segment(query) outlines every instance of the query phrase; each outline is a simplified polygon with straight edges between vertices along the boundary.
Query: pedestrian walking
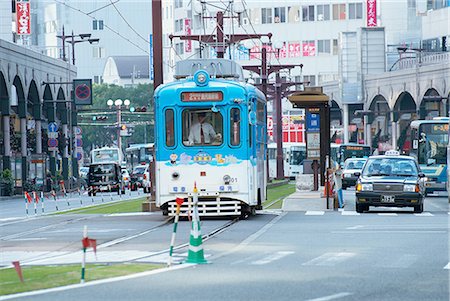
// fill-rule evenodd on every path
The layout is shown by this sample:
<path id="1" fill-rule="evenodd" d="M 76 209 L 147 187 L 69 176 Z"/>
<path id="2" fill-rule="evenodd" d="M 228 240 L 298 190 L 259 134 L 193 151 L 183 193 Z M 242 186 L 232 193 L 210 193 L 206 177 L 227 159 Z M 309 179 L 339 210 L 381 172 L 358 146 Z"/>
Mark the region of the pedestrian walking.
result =
<path id="1" fill-rule="evenodd" d="M 343 194 L 342 189 L 342 177 L 343 173 L 341 168 L 340 165 L 338 165 L 334 173 L 334 177 L 335 189 L 337 193 L 339 208 L 343 208 L 344 206 Z"/>

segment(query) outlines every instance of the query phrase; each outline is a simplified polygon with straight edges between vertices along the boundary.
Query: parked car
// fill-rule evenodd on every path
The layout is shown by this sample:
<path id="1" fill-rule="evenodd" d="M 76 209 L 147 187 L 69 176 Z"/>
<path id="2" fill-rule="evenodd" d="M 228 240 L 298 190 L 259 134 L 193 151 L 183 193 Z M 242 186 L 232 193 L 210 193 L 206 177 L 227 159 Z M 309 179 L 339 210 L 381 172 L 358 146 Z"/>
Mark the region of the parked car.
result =
<path id="1" fill-rule="evenodd" d="M 424 179 L 425 175 L 421 171 L 416 161 L 413 157 L 400 155 L 396 152 L 389 151 L 385 155 L 369 157 L 361 172 L 356 172 L 355 175 L 359 177 L 356 187 L 356 211 L 360 213 L 369 210 L 369 206 L 404 207 L 414 207 L 414 212 L 419 213 L 423 212 L 423 202 L 425 190 L 424 187 Z"/>
<path id="2" fill-rule="evenodd" d="M 144 164 L 146 165 L 139 165 L 135 167 L 134 168 L 131 175 L 131 190 L 136 190 L 142 187 L 144 191 L 144 193 L 146 193 L 150 192 L 150 168 L 148 164 Z"/>
<path id="3" fill-rule="evenodd" d="M 355 186 L 358 178 L 355 174 L 357 172 L 361 172 L 362 169 L 364 165 L 367 160 L 367 158 L 350 158 L 345 161 L 343 170 L 342 171 L 342 189 L 345 189 L 352 186 Z"/>
<path id="4" fill-rule="evenodd" d="M 106 163 L 97 163 L 89 165 L 88 180 L 88 185 L 89 189 L 88 194 L 95 196 L 97 192 L 108 191 L 117 191 L 118 194 L 122 193 L 123 195 L 125 192 L 125 186 L 122 177 L 121 168 L 119 164 L 112 162 Z"/>
<path id="5" fill-rule="evenodd" d="M 122 167 L 122 177 L 125 187 L 129 187 L 131 180 L 130 174 L 129 173 L 127 169 L 123 169 Z"/>

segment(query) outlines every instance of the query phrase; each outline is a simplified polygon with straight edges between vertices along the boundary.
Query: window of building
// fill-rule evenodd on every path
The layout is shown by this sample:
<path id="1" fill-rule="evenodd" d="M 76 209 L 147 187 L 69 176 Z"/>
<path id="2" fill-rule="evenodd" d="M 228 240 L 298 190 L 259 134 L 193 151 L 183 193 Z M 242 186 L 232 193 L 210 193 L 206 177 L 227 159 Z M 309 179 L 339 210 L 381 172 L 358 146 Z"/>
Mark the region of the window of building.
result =
<path id="1" fill-rule="evenodd" d="M 262 8 L 261 11 L 261 23 L 264 24 L 268 24 L 272 23 L 272 8 Z"/>
<path id="2" fill-rule="evenodd" d="M 317 43 L 318 50 L 318 54 L 330 54 L 331 52 L 330 44 L 330 40 L 318 40 Z"/>
<path id="3" fill-rule="evenodd" d="M 103 20 L 93 20 L 93 30 L 103 30 L 104 28 L 104 24 Z"/>
<path id="4" fill-rule="evenodd" d="M 338 75 L 333 73 L 328 73 L 330 74 L 319 74 L 318 77 L 318 85 L 321 85 L 326 82 L 332 81 L 336 81 L 338 79 Z"/>
<path id="5" fill-rule="evenodd" d="M 362 19 L 362 3 L 349 3 L 349 19 Z"/>
<path id="6" fill-rule="evenodd" d="M 175 46 L 175 51 L 177 55 L 183 55 L 184 53 L 184 43 L 182 42 L 178 42 L 180 43 L 176 43 Z"/>
<path id="7" fill-rule="evenodd" d="M 94 83 L 98 84 L 102 84 L 103 82 L 103 77 L 101 76 L 96 76 L 98 75 L 94 76 Z"/>
<path id="8" fill-rule="evenodd" d="M 259 9 L 251 9 L 250 12 L 250 19 L 252 24 L 255 25 L 261 24 L 261 9 L 257 8 Z"/>
<path id="9" fill-rule="evenodd" d="M 175 32 L 178 32 L 183 31 L 183 23 L 184 25 L 183 19 L 177 19 L 176 21 L 175 19 L 175 24 L 174 28 Z"/>
<path id="10" fill-rule="evenodd" d="M 300 7 L 298 6 L 291 6 L 293 7 L 288 7 L 288 22 L 291 23 L 296 23 L 300 22 Z"/>
<path id="11" fill-rule="evenodd" d="M 304 85 L 309 86 L 316 86 L 316 76 L 314 75 L 304 75 L 303 78 L 303 82 L 307 84 Z"/>
<path id="12" fill-rule="evenodd" d="M 286 8 L 284 7 L 277 7 L 275 8 L 274 9 L 274 23 L 285 23 L 286 21 Z"/>
<path id="13" fill-rule="evenodd" d="M 339 52 L 338 39 L 333 39 L 333 55 L 338 55 Z"/>
<path id="14" fill-rule="evenodd" d="M 103 47 L 93 47 L 93 57 L 96 58 L 105 58 L 105 48 Z"/>
<path id="15" fill-rule="evenodd" d="M 230 112 L 230 143 L 232 146 L 236 146 L 240 144 L 240 120 L 241 122 L 240 112 L 239 108 L 232 108 Z"/>
<path id="16" fill-rule="evenodd" d="M 311 6 L 302 6 L 302 20 L 305 21 L 314 21 L 314 6 L 310 5 Z"/>
<path id="17" fill-rule="evenodd" d="M 333 4 L 333 20 L 345 20 L 346 18 L 346 5 L 344 4 Z"/>
<path id="18" fill-rule="evenodd" d="M 330 20 L 330 5 L 326 4 L 327 5 L 317 5 L 317 21 L 325 21 Z"/>
<path id="19" fill-rule="evenodd" d="M 175 8 L 179 8 L 183 7 L 183 0 L 175 0 Z"/>

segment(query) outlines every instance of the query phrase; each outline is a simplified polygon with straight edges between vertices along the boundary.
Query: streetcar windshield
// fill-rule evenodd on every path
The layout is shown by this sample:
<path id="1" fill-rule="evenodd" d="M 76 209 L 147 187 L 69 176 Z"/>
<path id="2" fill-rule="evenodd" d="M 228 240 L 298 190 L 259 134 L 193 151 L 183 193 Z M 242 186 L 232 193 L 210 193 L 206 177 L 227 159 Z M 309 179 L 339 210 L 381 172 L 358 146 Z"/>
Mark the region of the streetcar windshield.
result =
<path id="1" fill-rule="evenodd" d="M 207 146 L 212 145 L 216 146 L 222 144 L 223 130 L 223 115 L 219 112 L 214 112 L 210 109 L 204 108 L 200 108 L 196 109 L 185 109 L 182 114 L 183 134 L 183 144 L 187 146 Z"/>
<path id="2" fill-rule="evenodd" d="M 435 164 L 446 164 L 447 157 L 446 156 L 447 146 L 449 141 L 448 132 L 449 127 L 448 124 L 441 123 L 439 124 L 422 124 L 419 129 L 418 142 L 419 142 L 418 149 L 418 163 L 430 165 Z"/>

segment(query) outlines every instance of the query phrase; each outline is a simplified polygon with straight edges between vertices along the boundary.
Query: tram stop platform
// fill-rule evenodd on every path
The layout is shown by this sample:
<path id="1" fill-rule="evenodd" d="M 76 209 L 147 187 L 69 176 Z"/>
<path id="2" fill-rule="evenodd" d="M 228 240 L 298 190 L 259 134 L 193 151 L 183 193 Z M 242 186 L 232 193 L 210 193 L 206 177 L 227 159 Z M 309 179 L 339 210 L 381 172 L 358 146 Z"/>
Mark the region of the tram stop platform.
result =
<path id="1" fill-rule="evenodd" d="M 323 187 L 319 187 L 319 191 L 300 191 L 298 190 L 284 199 L 282 209 L 284 211 L 325 211 L 329 210 L 330 211 L 334 210 L 333 207 L 333 199 L 330 197 L 328 202 L 329 204 L 327 209 L 327 199 L 322 196 Z"/>

